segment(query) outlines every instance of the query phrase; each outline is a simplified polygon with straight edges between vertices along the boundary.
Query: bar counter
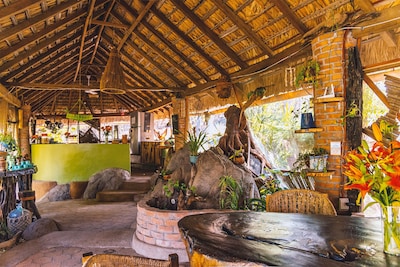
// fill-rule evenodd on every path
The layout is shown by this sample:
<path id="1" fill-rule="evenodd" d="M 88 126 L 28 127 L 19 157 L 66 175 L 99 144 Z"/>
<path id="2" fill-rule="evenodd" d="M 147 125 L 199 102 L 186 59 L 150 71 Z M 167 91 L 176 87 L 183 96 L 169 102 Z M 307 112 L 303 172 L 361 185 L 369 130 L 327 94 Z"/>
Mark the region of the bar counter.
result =
<path id="1" fill-rule="evenodd" d="M 38 172 L 33 175 L 33 180 L 48 181 L 55 181 L 59 184 L 65 184 L 74 181 L 87 181 L 94 174 L 108 168 L 120 168 L 131 172 L 129 144 L 88 144 L 31 144 L 31 150 L 32 160 L 38 168 Z"/>

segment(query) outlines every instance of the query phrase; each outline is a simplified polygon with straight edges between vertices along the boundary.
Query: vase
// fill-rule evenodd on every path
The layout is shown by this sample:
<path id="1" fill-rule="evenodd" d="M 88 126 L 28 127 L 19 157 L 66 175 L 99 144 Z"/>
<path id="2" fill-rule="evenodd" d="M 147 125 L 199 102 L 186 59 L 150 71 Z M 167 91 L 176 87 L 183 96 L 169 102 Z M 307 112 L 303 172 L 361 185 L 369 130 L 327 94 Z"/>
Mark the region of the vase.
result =
<path id="1" fill-rule="evenodd" d="M 108 144 L 109 142 L 109 140 L 108 135 L 105 135 L 105 144 Z"/>
<path id="2" fill-rule="evenodd" d="M 383 247 L 385 253 L 393 255 L 400 256 L 400 206 L 382 206 L 381 218 L 383 231 Z"/>
<path id="3" fill-rule="evenodd" d="M 198 155 L 190 155 L 190 163 L 195 164 L 196 164 L 198 157 Z"/>
<path id="4" fill-rule="evenodd" d="M 314 122 L 312 113 L 302 113 L 301 116 L 301 129 L 305 129 L 314 128 L 316 127 Z"/>

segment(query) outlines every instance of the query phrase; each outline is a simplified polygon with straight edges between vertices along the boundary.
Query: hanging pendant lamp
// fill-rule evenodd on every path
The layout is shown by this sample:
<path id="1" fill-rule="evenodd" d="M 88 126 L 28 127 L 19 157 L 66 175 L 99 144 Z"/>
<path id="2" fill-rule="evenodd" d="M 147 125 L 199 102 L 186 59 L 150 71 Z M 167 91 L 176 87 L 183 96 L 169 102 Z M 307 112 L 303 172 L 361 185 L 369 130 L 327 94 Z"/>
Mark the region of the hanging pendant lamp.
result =
<path id="1" fill-rule="evenodd" d="M 105 93 L 112 94 L 124 94 L 126 91 L 126 87 L 124 77 L 123 70 L 120 64 L 120 57 L 117 50 L 114 46 L 111 50 L 108 62 L 102 75 L 100 82 L 100 91 Z"/>

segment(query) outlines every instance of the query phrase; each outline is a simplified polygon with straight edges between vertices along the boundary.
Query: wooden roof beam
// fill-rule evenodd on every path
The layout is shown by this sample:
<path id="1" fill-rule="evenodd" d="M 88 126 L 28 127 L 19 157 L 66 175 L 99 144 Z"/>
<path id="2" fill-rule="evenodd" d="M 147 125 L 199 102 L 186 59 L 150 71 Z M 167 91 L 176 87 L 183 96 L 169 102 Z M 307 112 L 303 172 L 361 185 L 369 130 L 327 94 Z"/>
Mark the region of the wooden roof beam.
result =
<path id="1" fill-rule="evenodd" d="M 249 37 L 263 52 L 263 53 L 268 55 L 269 57 L 273 55 L 274 53 L 271 48 L 267 46 L 265 42 L 255 33 L 251 27 L 247 24 L 226 5 L 223 1 L 219 0 L 214 0 L 214 4 L 221 10 L 222 10 L 224 14 L 228 16 L 228 18 L 234 22 L 242 32 L 246 33 Z"/>
<path id="2" fill-rule="evenodd" d="M 91 60 L 89 61 L 91 65 L 94 61 L 95 57 L 97 53 L 98 47 L 100 43 L 101 38 L 104 31 L 105 25 L 101 25 L 101 26 L 98 32 L 98 37 L 96 38 L 96 42 L 95 47 L 92 54 Z M 104 15 L 104 20 L 107 20 L 111 12 L 116 0 L 113 0 L 110 4 L 105 14 Z M 92 19 L 92 23 L 94 22 Z"/>
<path id="3" fill-rule="evenodd" d="M 286 1 L 278 0 L 270 0 L 283 14 L 293 26 L 294 28 L 298 30 L 301 35 L 302 33 L 302 35 L 308 31 L 307 27 L 306 27 L 296 15 L 287 3 Z"/>
<path id="4" fill-rule="evenodd" d="M 161 57 L 180 72 L 191 81 L 195 83 L 199 83 L 199 81 L 184 69 L 169 56 L 158 48 L 155 44 L 149 42 L 145 36 L 141 33 L 137 31 L 135 34 L 137 37 L 141 39 L 148 45 Z M 113 14 L 118 20 L 123 21 L 123 18 L 117 14 Z"/>
<path id="5" fill-rule="evenodd" d="M 2 81 L 7 81 L 18 75 L 20 75 L 22 72 L 24 76 L 22 79 L 25 79 L 29 77 L 32 73 L 36 72 L 37 68 L 32 68 L 31 67 L 45 59 L 49 58 L 52 54 L 56 53 L 58 50 L 63 49 L 70 43 L 77 39 L 80 35 L 81 34 L 77 33 L 72 36 L 64 41 L 59 43 L 55 46 L 54 46 L 46 52 L 41 54 L 35 58 L 30 62 L 21 66 L 17 69 L 11 72 L 2 78 Z M 76 49 L 76 47 L 71 47 L 64 50 L 71 52 L 71 49 Z M 29 69 L 30 67 L 31 69 L 25 73 L 23 73 L 25 70 Z M 41 63 L 44 64 L 46 63 Z"/>
<path id="6" fill-rule="evenodd" d="M 400 27 L 400 18 L 398 14 L 400 14 L 400 6 L 396 6 L 381 10 L 379 17 L 363 22 L 355 26 L 362 28 L 360 29 L 354 29 L 352 32 L 353 37 L 358 38 L 371 34 L 375 33 L 379 33 L 382 38 L 388 46 L 393 47 L 397 46 L 397 42 L 392 30 L 396 28 Z M 355 2 L 364 12 L 369 13 L 377 11 L 369 0 L 355 0 Z"/>
<path id="7" fill-rule="evenodd" d="M 218 35 L 216 34 L 197 16 L 180 0 L 171 0 L 178 9 L 186 15 L 188 19 L 192 21 L 205 35 L 209 37 L 211 41 L 212 41 L 232 60 L 242 69 L 244 69 L 248 66 L 247 63 L 242 60 L 224 41 L 220 39 Z"/>
<path id="8" fill-rule="evenodd" d="M 202 57 L 208 62 L 223 76 L 228 77 L 229 73 L 223 68 L 219 65 L 217 61 L 209 55 L 203 50 L 189 37 L 167 18 L 166 18 L 164 14 L 155 8 L 151 8 L 151 12 L 156 16 L 181 39 Z M 209 77 L 205 80 L 210 81 Z"/>
<path id="9" fill-rule="evenodd" d="M 66 1 L 47 10 L 41 14 L 32 18 L 30 18 L 21 22 L 14 26 L 3 30 L 0 34 L 0 41 L 2 41 L 8 38 L 9 38 L 17 32 L 20 32 L 42 22 L 48 18 L 56 15 L 56 14 L 61 12 L 77 4 L 77 2 L 72 1 Z M 21 1 L 17 1 L 10 5 L 10 6 L 20 2 Z M 8 7 L 0 9 L 2 11 L 7 8 Z M 35 1 L 38 2 L 37 0 Z"/>
<path id="10" fill-rule="evenodd" d="M 37 5 L 40 4 L 41 1 L 35 0 L 18 0 L 11 4 L 0 9 L 0 17 L 6 17 L 14 15 L 28 8 L 33 5 Z"/>
<path id="11" fill-rule="evenodd" d="M 85 14 L 84 13 L 83 11 L 79 11 L 63 20 L 55 22 L 55 23 L 45 28 L 41 31 L 24 39 L 21 41 L 7 48 L 0 51 L 0 57 L 5 57 L 9 55 L 14 53 L 19 50 L 22 49 L 28 45 L 37 41 L 37 40 L 45 37 L 59 28 L 73 21 L 78 19 Z M 68 29 L 62 30 L 64 31 L 68 30 L 68 33 L 72 31 L 71 27 L 66 28 Z M 40 42 L 39 44 L 36 45 L 40 45 Z"/>
<path id="12" fill-rule="evenodd" d="M 21 101 L 16 97 L 8 91 L 8 89 L 1 84 L 0 85 L 0 98 L 2 98 L 7 102 L 17 107 L 21 107 Z"/>
<path id="13" fill-rule="evenodd" d="M 83 32 L 81 38 L 81 42 L 79 54 L 79 58 L 78 59 L 76 72 L 73 81 L 75 82 L 80 71 L 80 70 L 82 55 L 85 43 L 85 38 L 88 28 L 90 25 L 90 21 L 92 20 L 93 12 L 95 5 L 96 0 L 91 0 L 90 2 L 90 6 L 85 20 L 85 24 L 83 28 Z"/>
<path id="14" fill-rule="evenodd" d="M 144 18 L 148 13 L 148 12 L 153 5 L 154 5 L 157 0 L 148 0 L 147 4 L 146 5 L 140 12 L 136 19 L 125 33 L 125 34 L 120 41 L 120 42 L 118 45 L 117 50 L 120 51 L 122 47 L 125 43 L 134 30 Z"/>
<path id="15" fill-rule="evenodd" d="M 59 39 L 66 36 L 69 33 L 82 26 L 82 23 L 79 21 L 69 27 L 61 31 L 56 34 L 51 38 L 49 38 L 39 43 L 31 49 L 20 52 L 19 55 L 14 58 L 14 59 L 7 62 L 0 66 L 0 72 L 4 72 L 5 71 L 9 68 L 17 64 L 21 61 L 27 58 L 33 54 L 38 52 L 42 49 L 46 47 L 51 44 L 53 44 Z"/>
<path id="16" fill-rule="evenodd" d="M 210 80 L 208 76 L 196 65 L 188 59 L 186 55 L 185 55 L 180 51 L 172 44 L 167 40 L 165 39 L 161 33 L 160 33 L 145 20 L 141 20 L 141 24 L 145 27 L 151 32 L 159 39 L 171 50 L 177 55 L 179 56 L 181 60 L 185 62 L 189 67 L 196 71 L 201 77 L 207 81 L 209 81 Z M 133 16 L 138 16 L 137 12 L 126 3 L 126 1 L 119 1 L 119 4 L 125 8 L 127 12 L 128 12 Z M 153 7 L 152 6 L 151 10 L 152 14 L 155 10 L 158 10 Z M 119 18 L 114 14 L 115 17 L 121 21 L 121 19 Z M 160 20 L 162 20 L 161 18 L 157 16 Z"/>

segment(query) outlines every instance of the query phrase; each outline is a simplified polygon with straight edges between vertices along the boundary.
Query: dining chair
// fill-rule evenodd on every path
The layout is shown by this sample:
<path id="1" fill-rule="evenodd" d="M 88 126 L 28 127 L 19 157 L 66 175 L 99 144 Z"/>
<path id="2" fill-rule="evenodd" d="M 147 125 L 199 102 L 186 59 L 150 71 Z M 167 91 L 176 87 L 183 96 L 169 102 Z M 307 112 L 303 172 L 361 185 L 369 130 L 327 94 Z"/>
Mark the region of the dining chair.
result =
<path id="1" fill-rule="evenodd" d="M 324 194 L 313 190 L 303 189 L 289 189 L 279 191 L 267 196 L 266 201 L 266 210 L 270 212 L 300 213 L 309 214 L 313 214 L 332 215 L 336 217 L 337 213 L 332 203 L 329 199 L 327 194 Z"/>
<path id="2" fill-rule="evenodd" d="M 142 267 L 179 267 L 179 259 L 178 255 L 174 253 L 175 254 L 170 254 L 168 260 L 152 259 L 143 257 L 126 255 L 110 254 L 96 254 L 87 258 L 82 266 L 85 267 L 115 267 L 119 266 Z"/>

